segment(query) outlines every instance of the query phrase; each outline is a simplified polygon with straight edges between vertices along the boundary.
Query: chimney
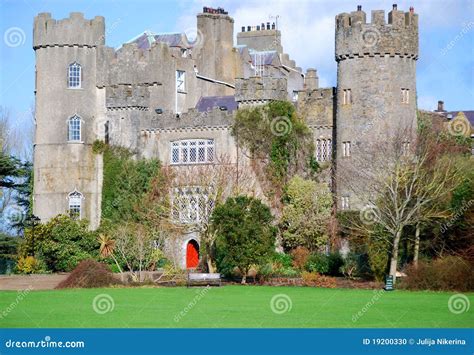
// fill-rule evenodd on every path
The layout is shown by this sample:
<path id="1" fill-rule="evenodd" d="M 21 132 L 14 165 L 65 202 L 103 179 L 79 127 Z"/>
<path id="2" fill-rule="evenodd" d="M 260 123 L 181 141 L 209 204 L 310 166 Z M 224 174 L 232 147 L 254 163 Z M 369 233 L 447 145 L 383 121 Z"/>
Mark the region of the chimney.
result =
<path id="1" fill-rule="evenodd" d="M 242 26 L 242 28 L 241 32 L 245 32 L 245 26 Z"/>
<path id="2" fill-rule="evenodd" d="M 393 10 L 396 11 L 397 9 L 397 4 L 393 4 Z"/>
<path id="3" fill-rule="evenodd" d="M 270 30 L 270 22 L 267 22 L 267 30 Z"/>
<path id="4" fill-rule="evenodd" d="M 362 6 L 360 5 L 357 6 L 357 11 L 362 11 Z"/>
<path id="5" fill-rule="evenodd" d="M 409 10 L 411 14 L 414 14 L 414 8 L 412 5 Z"/>
<path id="6" fill-rule="evenodd" d="M 438 107 L 436 111 L 437 112 L 447 112 L 444 109 L 444 101 L 440 101 L 442 100 L 438 101 Z"/>

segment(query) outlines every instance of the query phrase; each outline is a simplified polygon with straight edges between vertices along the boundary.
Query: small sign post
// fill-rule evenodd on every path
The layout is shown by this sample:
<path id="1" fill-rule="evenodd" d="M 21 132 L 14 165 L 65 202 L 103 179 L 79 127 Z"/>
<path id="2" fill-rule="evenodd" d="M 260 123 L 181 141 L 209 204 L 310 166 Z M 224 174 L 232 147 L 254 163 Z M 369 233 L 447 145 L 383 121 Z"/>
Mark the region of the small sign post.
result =
<path id="1" fill-rule="evenodd" d="M 386 277 L 385 288 L 384 286 L 385 291 L 392 291 L 394 290 L 393 283 L 393 275 L 390 275 Z"/>

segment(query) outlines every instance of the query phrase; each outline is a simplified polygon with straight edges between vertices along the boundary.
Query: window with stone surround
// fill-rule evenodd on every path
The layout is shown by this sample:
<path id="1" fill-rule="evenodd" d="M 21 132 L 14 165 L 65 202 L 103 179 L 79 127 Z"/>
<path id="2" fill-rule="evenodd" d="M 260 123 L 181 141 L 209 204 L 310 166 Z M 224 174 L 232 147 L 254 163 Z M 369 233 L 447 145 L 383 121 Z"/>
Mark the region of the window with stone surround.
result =
<path id="1" fill-rule="evenodd" d="M 177 70 L 176 73 L 176 88 L 177 92 L 182 92 L 184 93 L 186 89 L 186 75 L 185 71 Z"/>
<path id="2" fill-rule="evenodd" d="M 74 192 L 69 193 L 68 198 L 68 211 L 71 218 L 77 220 L 77 219 L 81 219 L 82 205 L 82 201 L 84 198 L 82 194 L 76 190 L 72 191 Z"/>
<path id="3" fill-rule="evenodd" d="M 342 142 L 342 156 L 345 157 L 350 157 L 351 155 L 351 142 L 349 141 L 344 141 L 346 142 Z"/>
<path id="4" fill-rule="evenodd" d="M 327 161 L 331 160 L 332 148 L 332 143 L 331 139 L 317 139 L 316 142 L 316 160 L 319 162 Z"/>
<path id="5" fill-rule="evenodd" d="M 210 188 L 197 186 L 187 186 L 185 187 L 175 187 L 172 191 L 172 217 L 173 221 L 183 224 L 196 224 L 204 222 L 207 220 L 214 207 L 214 202 Z"/>
<path id="6" fill-rule="evenodd" d="M 71 64 L 70 63 L 68 70 L 68 88 L 81 88 L 81 81 L 82 70 L 81 65 L 76 62 L 75 62 Z"/>
<path id="7" fill-rule="evenodd" d="M 170 164 L 208 164 L 214 162 L 215 150 L 214 139 L 188 139 L 187 140 L 171 141 L 170 153 Z"/>
<path id="8" fill-rule="evenodd" d="M 75 115 L 68 119 L 68 141 L 71 142 L 81 142 L 81 125 L 82 121 L 80 117 L 77 115 Z"/>
<path id="9" fill-rule="evenodd" d="M 408 104 L 409 102 L 409 94 L 410 90 L 405 88 L 403 88 L 401 89 L 402 103 L 404 104 Z"/>
<path id="10" fill-rule="evenodd" d="M 343 105 L 348 105 L 352 104 L 352 94 L 351 89 L 343 89 Z"/>
<path id="11" fill-rule="evenodd" d="M 341 208 L 342 210 L 346 210 L 350 209 L 350 205 L 349 196 L 342 196 L 341 199 Z"/>

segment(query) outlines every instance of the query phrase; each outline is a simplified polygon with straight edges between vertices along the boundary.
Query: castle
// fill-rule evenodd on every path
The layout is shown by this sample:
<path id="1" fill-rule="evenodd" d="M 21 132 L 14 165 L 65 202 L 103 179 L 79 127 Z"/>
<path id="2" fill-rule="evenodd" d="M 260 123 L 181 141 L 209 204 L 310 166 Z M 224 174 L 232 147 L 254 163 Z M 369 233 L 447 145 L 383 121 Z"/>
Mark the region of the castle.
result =
<path id="1" fill-rule="evenodd" d="M 197 37 L 191 42 L 185 33 L 162 34 L 144 33 L 116 49 L 105 46 L 105 18 L 98 16 L 89 21 L 80 13 L 72 13 L 68 19 L 54 20 L 49 13 L 39 13 L 34 20 L 34 47 L 36 58 L 36 127 L 34 153 L 34 214 L 46 221 L 56 215 L 68 211 L 89 220 L 93 229 L 100 224 L 103 175 L 102 155 L 93 153 L 92 142 L 99 140 L 131 149 L 141 158 L 158 158 L 164 165 L 181 166 L 216 163 L 216 156 L 226 154 L 233 163 L 244 160 L 230 131 L 237 108 L 259 105 L 275 100 L 291 100 L 313 132 L 317 160 L 331 165 L 336 173 L 333 185 L 339 210 L 355 208 L 356 204 L 340 173 L 360 144 L 377 138 L 367 128 L 368 121 L 376 124 L 381 116 L 390 131 L 390 122 L 405 122 L 408 126 L 416 120 L 416 63 L 418 56 L 418 16 L 411 7 L 409 12 L 400 11 L 395 4 L 386 19 L 384 11 L 372 11 L 370 22 L 360 5 L 354 12 L 338 14 L 335 19 L 335 59 L 337 63 L 337 87 L 319 88 L 317 70 L 308 68 L 305 74 L 282 48 L 280 31 L 275 24 L 269 22 L 241 28 L 234 46 L 234 21 L 224 9 L 205 8 L 197 17 Z M 193 242 L 198 249 L 199 236 L 191 235 L 182 240 L 182 256 Z"/>

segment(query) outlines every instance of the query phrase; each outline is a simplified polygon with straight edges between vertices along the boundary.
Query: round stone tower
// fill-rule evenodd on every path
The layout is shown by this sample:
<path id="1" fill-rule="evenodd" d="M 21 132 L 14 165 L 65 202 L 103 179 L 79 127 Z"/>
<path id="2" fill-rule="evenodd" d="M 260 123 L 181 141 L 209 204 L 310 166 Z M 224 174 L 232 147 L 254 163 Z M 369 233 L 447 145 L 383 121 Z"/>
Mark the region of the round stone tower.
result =
<path id="1" fill-rule="evenodd" d="M 97 47 L 105 43 L 105 25 L 103 17 L 96 17 L 91 20 L 85 19 L 82 13 L 71 13 L 70 17 L 62 20 L 54 20 L 49 13 L 42 13 L 34 18 L 33 45 L 36 59 L 35 108 L 36 124 L 34 148 L 34 212 L 43 222 L 61 213 L 73 212 L 75 216 L 89 220 L 93 228 L 97 226 L 100 218 L 100 207 L 102 164 L 100 156 L 92 153 L 92 144 L 98 138 L 95 124 L 104 113 L 105 96 L 102 100 L 96 85 L 97 69 Z"/>
<path id="2" fill-rule="evenodd" d="M 416 61 L 418 57 L 418 16 L 411 7 L 409 12 L 399 11 L 395 4 L 388 15 L 388 24 L 383 10 L 372 11 L 370 23 L 366 21 L 366 14 L 359 5 L 355 12 L 336 15 L 335 48 L 335 58 L 337 62 L 336 142 L 336 186 L 339 209 L 348 209 L 359 208 L 351 183 L 351 178 L 347 176 L 347 164 L 358 164 L 355 158 L 365 145 L 384 139 L 388 135 L 401 129 L 413 130 L 416 126 Z"/>

